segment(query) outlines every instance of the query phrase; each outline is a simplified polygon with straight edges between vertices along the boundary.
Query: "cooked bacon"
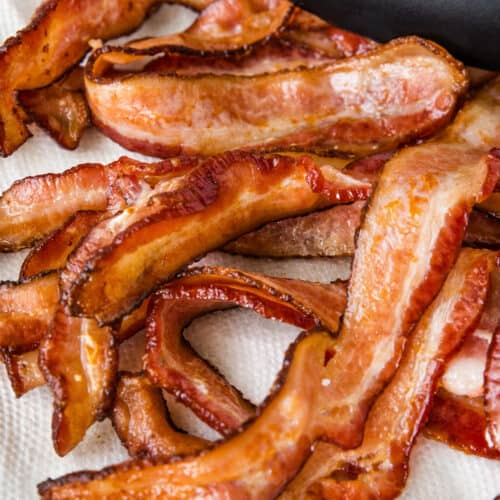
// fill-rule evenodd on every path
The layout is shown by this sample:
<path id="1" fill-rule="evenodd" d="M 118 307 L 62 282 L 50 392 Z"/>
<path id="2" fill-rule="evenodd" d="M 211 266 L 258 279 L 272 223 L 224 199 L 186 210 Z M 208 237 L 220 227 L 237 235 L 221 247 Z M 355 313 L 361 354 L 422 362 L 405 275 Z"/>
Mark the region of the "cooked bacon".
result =
<path id="1" fill-rule="evenodd" d="M 29 25 L 12 37 L 6 40 L 0 53 L 0 155 L 9 155 L 23 143 L 30 135 L 25 123 L 28 119 L 24 111 L 16 102 L 16 91 L 34 89 L 49 85 L 80 61 L 88 49 L 88 40 L 100 38 L 108 39 L 130 32 L 140 25 L 152 7 L 160 1 L 156 0 L 141 0 L 130 2 L 114 0 L 103 3 L 97 0 L 88 0 L 83 2 L 71 0 L 50 0 L 43 3 L 35 13 Z"/>
<path id="2" fill-rule="evenodd" d="M 347 175 L 328 165 L 315 164 L 311 157 L 261 156 L 240 152 L 230 152 L 207 160 L 184 176 L 177 177 L 175 182 L 158 183 L 149 197 L 142 198 L 139 203 L 100 223 L 90 232 L 70 258 L 61 280 L 63 299 L 74 315 L 95 316 L 101 323 L 108 323 L 121 317 L 139 304 L 142 299 L 193 259 L 266 222 L 310 211 L 329 204 L 344 203 L 367 198 L 371 190 L 371 185 Z M 332 198 L 327 198 L 315 189 L 324 189 Z"/>
<path id="3" fill-rule="evenodd" d="M 13 353 L 20 353 L 31 350 L 38 345 L 40 339 L 46 331 L 51 321 L 59 299 L 58 286 L 58 275 L 54 273 L 50 273 L 19 283 L 5 282 L 0 285 L 0 347 L 4 348 Z"/>
<path id="4" fill-rule="evenodd" d="M 166 457 L 183 454 L 191 454 L 208 446 L 205 440 L 177 431 L 173 428 L 168 418 L 168 412 L 160 389 L 154 387 L 144 375 L 136 375 L 122 372 L 116 390 L 116 394 L 111 417 L 116 432 L 132 457 L 144 456 L 157 457 L 162 456 Z"/>
<path id="5" fill-rule="evenodd" d="M 500 327 L 498 327 L 494 334 L 488 354 L 488 359 L 484 376 L 485 392 L 485 410 L 487 422 L 487 437 L 490 444 L 500 453 Z"/>
<path id="6" fill-rule="evenodd" d="M 252 76 L 184 75 L 181 79 L 175 75 L 161 75 L 145 72 L 123 74 L 118 77 L 105 74 L 111 63 L 124 63 L 164 52 L 162 45 L 150 46 L 154 41 L 139 42 L 123 49 L 109 47 L 95 52 L 87 64 L 85 78 L 86 92 L 94 123 L 113 139 L 130 149 L 157 156 L 172 156 L 182 152 L 191 153 L 216 154 L 229 149 L 244 148 L 254 150 L 287 149 L 312 149 L 329 152 L 364 155 L 381 150 L 394 149 L 397 145 L 434 133 L 452 117 L 458 97 L 466 90 L 467 82 L 463 68 L 441 48 L 427 41 L 411 37 L 394 41 L 368 53 L 314 68 L 293 70 Z M 199 104 L 195 109 L 190 105 L 195 101 Z"/>
<path id="7" fill-rule="evenodd" d="M 117 352 L 111 328 L 106 327 L 100 328 L 94 320 L 68 317 L 60 307 L 55 313 L 49 331 L 42 341 L 40 347 L 39 363 L 44 376 L 52 391 L 54 398 L 54 410 L 52 424 L 53 441 L 56 452 L 62 456 L 69 452 L 83 437 L 88 427 L 97 420 L 103 419 L 111 406 L 113 389 L 117 368 Z"/>
<path id="8" fill-rule="evenodd" d="M 360 201 L 349 205 L 342 205 L 304 216 L 272 222 L 255 231 L 244 235 L 224 246 L 225 251 L 238 254 L 263 257 L 293 257 L 297 256 L 310 257 L 329 257 L 347 255 L 353 255 L 355 247 L 355 234 L 359 227 L 365 202 Z"/>
<path id="9" fill-rule="evenodd" d="M 100 164 L 82 164 L 59 174 L 45 174 L 16 181 L 0 198 L 0 251 L 15 251 L 30 245 L 58 229 L 72 216 L 78 211 L 98 211 L 107 210 L 113 212 L 131 204 L 161 178 L 166 179 L 184 173 L 197 164 L 199 160 L 195 158 L 182 158 L 153 163 L 143 163 L 123 156 L 117 161 L 104 166 Z"/>
<path id="10" fill-rule="evenodd" d="M 457 262 L 437 297 L 419 321 L 409 340 L 399 367 L 394 377 L 371 409 L 365 427 L 362 445 L 351 451 L 345 451 L 331 444 L 319 443 L 303 469 L 280 498 L 341 498 L 345 500 L 365 498 L 392 499 L 399 495 L 406 482 L 409 456 L 415 439 L 425 420 L 437 382 L 448 357 L 457 347 L 466 333 L 476 326 L 488 293 L 489 275 L 496 267 L 497 255 L 486 251 L 463 250 Z"/>
<path id="11" fill-rule="evenodd" d="M 148 376 L 155 384 L 173 395 L 213 428 L 225 435 L 229 435 L 254 414 L 254 408 L 236 389 L 232 387 L 204 361 L 198 357 L 182 338 L 182 330 L 192 319 L 200 314 L 234 305 L 250 308 L 266 317 L 282 320 L 305 329 L 323 326 L 333 332 L 338 330 L 340 318 L 345 306 L 345 288 L 342 284 L 323 285 L 296 280 L 283 279 L 223 268 L 196 268 L 187 272 L 179 279 L 168 284 L 153 297 L 147 322 L 147 346 L 144 361 Z"/>
<path id="12" fill-rule="evenodd" d="M 265 498 L 276 495 L 295 474 L 310 452 L 312 443 L 320 436 L 344 447 L 357 447 L 361 442 L 366 415 L 375 398 L 392 378 L 401 357 L 406 336 L 441 288 L 458 252 L 472 206 L 488 196 L 497 182 L 500 171 L 500 158 L 495 152 L 488 154 L 488 139 L 498 133 L 496 109 L 491 109 L 491 122 L 481 123 L 485 140 L 479 145 L 468 142 L 464 136 L 474 137 L 459 117 L 441 139 L 401 151 L 385 165 L 361 228 L 350 282 L 347 308 L 339 338 L 335 341 L 323 333 L 312 333 L 297 344 L 292 363 L 284 362 L 290 369 L 282 388 L 259 413 L 257 419 L 240 433 L 207 453 L 173 463 L 130 462 L 96 473 L 80 473 L 42 485 L 40 491 L 47 498 L 70 498 L 100 494 L 117 498 L 126 486 L 128 494 L 152 497 L 167 496 L 220 495 Z M 474 294 L 474 300 L 466 300 L 457 309 L 458 317 L 476 307 L 480 314 L 482 307 L 480 295 Z M 468 283 L 483 283 L 486 291 L 489 272 L 488 266 L 480 266 Z M 442 318 L 443 312 L 437 306 L 436 318 Z M 470 102 L 468 112 L 481 102 Z M 428 388 L 422 399 L 428 399 Z"/>
<path id="13" fill-rule="evenodd" d="M 355 245 L 355 236 L 360 224 L 365 203 L 360 201 L 352 204 L 337 206 L 315 213 L 269 223 L 256 231 L 248 233 L 231 242 L 223 247 L 224 251 L 231 253 L 251 256 L 281 258 L 286 257 L 334 257 L 354 254 Z M 496 218 L 475 210 L 471 213 L 464 240 L 464 244 L 475 247 L 496 249 L 500 248 L 500 221 Z"/>
<path id="14" fill-rule="evenodd" d="M 331 377 L 329 356 L 336 356 L 335 341 L 323 333 L 313 333 L 298 342 L 291 364 L 286 362 L 274 390 L 285 380 L 282 387 L 244 431 L 210 451 L 178 462 L 169 462 L 164 460 L 128 462 L 96 473 L 85 472 L 42 484 L 39 490 L 44 498 L 57 499 L 105 496 L 109 498 L 119 498 L 125 484 L 129 495 L 155 498 L 211 495 L 248 498 L 273 498 L 295 474 L 303 461 L 310 454 L 312 442 L 326 430 L 320 423 L 323 417 L 321 411 L 325 400 L 329 401 L 328 386 L 336 382 Z M 404 462 L 421 420 L 421 406 L 427 407 L 444 356 L 456 346 L 462 336 L 480 314 L 488 288 L 488 275 L 497 260 L 486 252 L 465 250 L 435 303 L 421 321 L 410 343 L 411 347 L 402 365 L 403 374 L 399 373 L 376 405 L 369 427 L 374 436 L 368 435 L 364 450 L 377 443 L 378 451 L 396 469 L 402 454 L 391 455 L 391 444 L 396 444 L 403 452 Z M 378 435 L 388 422 L 395 427 L 389 438 L 385 434 L 382 447 Z M 414 405 L 404 405 L 409 411 L 401 414 L 400 400 L 418 402 Z M 333 471 L 328 467 L 322 470 L 320 477 Z"/>
<path id="15" fill-rule="evenodd" d="M 489 458 L 500 459 L 500 453 L 487 443 L 486 434 L 487 422 L 482 398 L 472 398 L 453 395 L 441 387 L 433 399 L 428 422 L 424 430 L 424 436 L 440 441 L 461 451 Z"/>
<path id="16" fill-rule="evenodd" d="M 440 383 L 446 391 L 457 396 L 466 396 L 472 398 L 482 397 L 484 393 L 484 375 L 488 354 L 488 350 L 495 332 L 500 325 L 500 272 L 492 274 L 489 298 L 487 302 L 478 327 L 466 337 L 460 349 L 448 362 Z"/>
<path id="17" fill-rule="evenodd" d="M 8 350 L 4 350 L 1 355 L 3 359 L 11 385 L 16 397 L 20 397 L 31 390 L 45 384 L 45 380 L 42 373 L 39 368 L 38 363 L 38 349 L 20 354 L 13 354 L 8 352 Z"/>
<path id="18" fill-rule="evenodd" d="M 23 280 L 29 278 L 45 271 L 58 270 L 65 266 L 67 259 L 70 254 L 89 230 L 103 218 L 102 212 L 88 211 L 82 212 L 78 212 L 73 216 L 59 229 L 43 240 L 33 248 L 23 262 L 20 272 L 19 279 Z"/>
<path id="19" fill-rule="evenodd" d="M 83 91 L 83 69 L 78 67 L 53 84 L 43 89 L 28 90 L 18 93 L 17 98 L 19 102 L 27 112 L 29 117 L 33 119 L 38 125 L 44 129 L 62 146 L 68 149 L 75 149 L 78 145 L 84 130 L 90 126 L 90 117 Z"/>

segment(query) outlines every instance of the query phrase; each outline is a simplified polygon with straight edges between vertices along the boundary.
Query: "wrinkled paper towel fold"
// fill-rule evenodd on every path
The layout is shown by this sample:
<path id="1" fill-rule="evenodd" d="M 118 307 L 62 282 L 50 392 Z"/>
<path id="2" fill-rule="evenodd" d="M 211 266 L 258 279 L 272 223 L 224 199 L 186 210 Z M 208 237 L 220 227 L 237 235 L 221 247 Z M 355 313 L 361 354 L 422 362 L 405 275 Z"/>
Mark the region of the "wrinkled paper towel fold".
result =
<path id="1" fill-rule="evenodd" d="M 126 459 L 127 455 L 113 431 L 109 421 L 96 424 L 88 432 L 83 442 L 64 458 L 58 457 L 53 450 L 51 440 L 51 422 L 52 402 L 49 390 L 45 387 L 34 390 L 17 401 L 13 395 L 4 368 L 0 366 L 0 499 L 13 500 L 36 498 L 36 484 L 45 479 L 81 469 L 95 469 Z M 203 317 L 189 327 L 186 336 L 196 349 L 214 364 L 256 404 L 265 397 L 281 364 L 284 351 L 300 330 L 293 327 L 261 318 L 250 310 L 232 310 Z M 412 455 L 410 478 L 403 497 L 407 499 L 454 499 L 492 500 L 500 491 L 500 463 L 465 455 L 420 437 Z M 82 162 L 109 162 L 124 154 L 141 158 L 126 151 L 94 130 L 86 133 L 79 148 L 73 152 L 62 150 L 40 130 L 34 130 L 34 136 L 8 159 L 0 159 L 0 191 L 5 190 L 15 179 L 47 172 L 58 172 Z M 348 277 L 350 263 L 347 259 L 333 262 L 320 259 L 281 261 L 245 259 L 216 253 L 205 258 L 204 263 L 236 266 L 275 275 L 322 281 Z M 165 6 L 132 37 L 155 35 L 184 29 L 194 18 L 194 14 L 177 6 Z M 5 39 L 27 23 L 39 0 L 0 0 L 0 40 Z M 188 410 L 169 400 L 169 406 L 178 425 L 209 438 L 216 438 L 217 434 L 196 420 Z M 16 279 L 19 267 L 25 252 L 0 256 L 0 279 Z M 126 344 L 121 353 L 121 362 L 130 366 L 143 339 L 139 336 Z"/>

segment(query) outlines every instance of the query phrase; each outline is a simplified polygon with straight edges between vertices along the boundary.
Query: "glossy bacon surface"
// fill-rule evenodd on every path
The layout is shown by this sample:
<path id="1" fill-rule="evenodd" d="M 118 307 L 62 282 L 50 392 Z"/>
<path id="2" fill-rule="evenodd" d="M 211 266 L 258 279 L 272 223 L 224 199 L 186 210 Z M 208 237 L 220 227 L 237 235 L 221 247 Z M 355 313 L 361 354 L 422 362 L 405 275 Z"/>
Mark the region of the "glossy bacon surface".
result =
<path id="1" fill-rule="evenodd" d="M 417 433 L 424 424 L 436 385 L 447 358 L 457 347 L 467 332 L 474 328 L 478 321 L 488 294 L 489 275 L 497 266 L 497 254 L 474 250 L 463 250 L 458 260 L 437 297 L 419 321 L 410 337 L 398 370 L 389 384 L 370 410 L 361 446 L 351 451 L 344 451 L 332 444 L 320 443 L 298 476 L 289 486 L 281 498 L 324 498 L 344 500 L 367 498 L 388 499 L 395 498 L 403 489 L 408 473 L 408 458 Z"/>
<path id="2" fill-rule="evenodd" d="M 43 339 L 40 346 L 39 365 L 54 395 L 54 410 L 52 423 L 53 441 L 56 452 L 62 456 L 69 452 L 83 437 L 87 429 L 93 422 L 104 418 L 112 403 L 113 391 L 117 367 L 117 352 L 111 328 L 100 328 L 93 319 L 69 318 L 60 307 L 54 315 L 48 334 Z"/>
<path id="3" fill-rule="evenodd" d="M 171 464 L 129 463 L 98 473 L 82 473 L 42 485 L 41 492 L 46 498 L 92 497 L 98 494 L 118 498 L 125 483 L 130 496 L 188 496 L 204 494 L 265 498 L 274 497 L 295 474 L 310 452 L 311 443 L 321 436 L 345 447 L 361 445 L 363 426 L 371 404 L 394 374 L 401 357 L 406 336 L 441 288 L 458 252 L 467 222 L 467 216 L 472 207 L 490 194 L 498 180 L 500 160 L 495 153 L 488 154 L 490 137 L 495 141 L 497 113 L 492 109 L 490 123 L 481 123 L 484 139 L 480 147 L 467 141 L 464 136 L 470 132 L 460 117 L 440 140 L 403 150 L 386 164 L 360 231 L 349 291 L 347 308 L 339 338 L 335 342 L 323 333 L 311 334 L 299 343 L 282 389 L 261 412 L 255 421 L 239 434 L 205 454 Z M 475 296 L 472 305 L 481 309 L 481 300 Z M 470 104 L 473 110 L 480 100 Z"/>
<path id="4" fill-rule="evenodd" d="M 99 61 L 103 57 L 110 58 L 110 48 L 101 57 L 99 51 L 93 54 L 86 68 L 86 92 L 94 123 L 112 138 L 127 148 L 158 156 L 172 156 L 181 152 L 190 153 L 215 154 L 231 149 L 269 150 L 298 148 L 348 154 L 364 155 L 381 150 L 390 150 L 403 143 L 434 133 L 451 118 L 458 98 L 465 90 L 467 83 L 463 68 L 438 46 L 417 38 L 408 38 L 394 41 L 368 53 L 314 68 L 285 71 L 249 77 L 204 74 L 192 76 L 161 75 L 145 72 L 126 74 L 118 77 L 106 76 L 107 62 Z M 136 59 L 154 53 L 154 48 L 146 52 L 136 52 Z M 196 108 L 191 107 L 192 102 L 200 103 Z"/>
<path id="5" fill-rule="evenodd" d="M 102 222 L 91 231 L 72 255 L 61 278 L 63 299 L 74 315 L 95 316 L 100 322 L 107 323 L 119 318 L 138 305 L 147 294 L 195 258 L 266 222 L 310 211 L 322 206 L 366 199 L 371 190 L 371 184 L 347 175 L 328 165 L 317 164 L 309 157 L 263 156 L 240 152 L 233 152 L 210 158 L 184 176 L 157 185 L 148 197 L 144 197 L 134 206 Z"/>
<path id="6" fill-rule="evenodd" d="M 13 37 L 6 40 L 0 51 L 0 155 L 9 155 L 27 139 L 30 134 L 25 124 L 28 118 L 23 110 L 16 102 L 15 91 L 33 89 L 49 85 L 80 61 L 88 49 L 88 40 L 95 38 L 111 38 L 130 32 L 140 25 L 153 5 L 157 4 L 159 0 L 141 0 L 130 3 L 119 0 L 112 0 L 104 3 L 97 0 L 48 0 L 42 4 L 34 14 L 30 24 Z"/>
<path id="7" fill-rule="evenodd" d="M 163 457 L 184 454 L 191 454 L 208 446 L 208 441 L 174 430 L 168 418 L 168 412 L 160 389 L 154 387 L 144 375 L 136 375 L 128 373 L 121 373 L 117 388 L 111 416 L 114 428 L 122 442 L 132 457 L 142 456 Z"/>
<path id="8" fill-rule="evenodd" d="M 433 399 L 428 421 L 424 431 L 425 436 L 444 443 L 463 452 L 495 459 L 500 459 L 500 453 L 494 449 L 486 439 L 487 420 L 485 415 L 483 398 L 471 398 L 452 394 L 441 387 Z"/>
<path id="9" fill-rule="evenodd" d="M 288 374 L 282 373 L 278 380 L 285 380 L 282 388 L 244 431 L 211 451 L 177 462 L 162 464 L 160 459 L 153 462 L 130 462 L 95 473 L 85 472 L 41 485 L 41 492 L 44 498 L 120 498 L 125 484 L 129 498 L 168 498 L 216 495 L 234 498 L 273 498 L 295 474 L 304 459 L 309 455 L 312 442 L 324 431 L 318 411 L 323 405 L 323 398 L 329 400 L 326 380 L 331 380 L 328 365 L 329 353 L 335 352 L 335 341 L 321 333 L 314 333 L 298 342 Z M 397 475 L 400 456 L 394 449 L 395 457 L 391 455 L 395 442 L 407 453 L 402 456 L 404 463 L 424 413 L 418 405 L 427 405 L 444 356 L 453 348 L 479 315 L 488 290 L 488 275 L 496 260 L 483 252 L 466 250 L 448 280 L 441 295 L 422 320 L 412 341 L 412 349 L 403 363 L 402 373 L 382 396 L 382 401 L 371 422 L 372 435 L 365 448 L 380 443 L 378 433 L 383 431 L 388 420 L 395 427 L 389 443 L 385 434 L 384 445 L 378 451 L 382 457 L 387 455 Z M 397 418 L 392 412 L 400 412 L 400 398 L 414 399 L 419 403 L 407 406 L 410 410 Z M 329 473 L 332 464 L 328 463 L 320 476 Z M 392 471 L 386 470 L 383 474 L 391 476 Z"/>
<path id="10" fill-rule="evenodd" d="M 290 323 L 305 329 L 323 326 L 333 332 L 337 332 L 341 315 L 345 307 L 345 286 L 341 284 L 324 285 L 296 280 L 283 279 L 223 268 L 200 268 L 191 270 L 178 280 L 171 282 L 153 297 L 147 321 L 147 346 L 144 361 L 148 377 L 157 385 L 173 395 L 213 428 L 225 435 L 231 434 L 254 414 L 254 408 L 236 389 L 232 387 L 211 367 L 197 355 L 182 337 L 182 330 L 194 317 L 214 310 L 236 305 L 253 309 L 261 315 Z"/>
<path id="11" fill-rule="evenodd" d="M 17 98 L 27 113 L 38 125 L 44 129 L 62 146 L 68 149 L 75 149 L 78 145 L 84 130 L 90 126 L 90 117 L 83 91 L 83 69 L 78 67 L 50 86 L 42 89 L 29 90 L 18 93 Z"/>
<path id="12" fill-rule="evenodd" d="M 107 165 L 95 164 L 82 164 L 58 174 L 44 174 L 19 180 L 3 193 L 0 199 L 0 251 L 14 251 L 31 245 L 58 229 L 78 211 L 100 211 L 107 210 L 111 213 L 133 203 L 143 192 L 156 183 L 158 178 L 172 177 L 196 165 L 199 160 L 195 158 L 185 158 L 153 163 L 144 163 L 123 156 L 118 160 Z"/>
<path id="13" fill-rule="evenodd" d="M 40 339 L 46 331 L 51 321 L 59 300 L 58 285 L 58 274 L 50 273 L 19 283 L 8 282 L 0 284 L 0 347 L 4 348 L 13 353 L 21 353 L 32 349 L 37 346 Z"/>

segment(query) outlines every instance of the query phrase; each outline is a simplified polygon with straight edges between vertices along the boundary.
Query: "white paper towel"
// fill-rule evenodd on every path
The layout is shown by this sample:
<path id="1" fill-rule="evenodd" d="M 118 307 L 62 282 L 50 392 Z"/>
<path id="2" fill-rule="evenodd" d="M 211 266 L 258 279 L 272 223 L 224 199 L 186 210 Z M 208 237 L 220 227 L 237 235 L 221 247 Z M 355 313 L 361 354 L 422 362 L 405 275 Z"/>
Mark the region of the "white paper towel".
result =
<path id="1" fill-rule="evenodd" d="M 36 484 L 46 478 L 85 468 L 99 468 L 127 458 L 127 454 L 116 437 L 108 421 L 93 425 L 82 443 L 64 458 L 58 457 L 53 450 L 51 440 L 51 423 L 52 401 L 48 388 L 35 389 L 17 401 L 12 393 L 4 368 L 0 368 L 0 500 L 14 500 L 36 498 Z M 222 373 L 257 404 L 265 397 L 281 364 L 285 349 L 298 333 L 298 329 L 262 318 L 250 311 L 232 310 L 207 316 L 196 321 L 187 329 L 186 336 L 195 348 L 220 369 Z M 500 491 L 500 463 L 465 455 L 421 438 L 412 454 L 410 480 L 403 496 L 407 499 L 492 500 Z M 86 133 L 79 148 L 72 152 L 61 149 L 41 131 L 34 129 L 34 136 L 8 159 L 0 159 L 0 191 L 5 190 L 15 179 L 46 172 L 58 172 L 82 162 L 109 162 L 124 154 L 139 158 L 145 158 L 126 151 L 94 130 Z M 230 265 L 276 275 L 323 281 L 349 277 L 349 260 L 332 261 L 318 259 L 285 261 L 255 260 L 215 253 L 203 259 L 202 263 Z M 191 12 L 176 6 L 165 6 L 132 37 L 138 37 L 182 30 L 191 22 L 194 16 Z M 39 0 L 0 0 L 0 41 L 26 25 Z M 169 404 L 175 421 L 190 431 L 211 438 L 217 437 L 216 433 L 199 422 L 189 411 L 169 399 Z M 16 279 L 20 263 L 26 253 L 0 256 L 0 279 Z M 134 357 L 144 340 L 139 336 L 126 343 L 121 352 L 122 363 L 129 368 L 138 362 Z"/>

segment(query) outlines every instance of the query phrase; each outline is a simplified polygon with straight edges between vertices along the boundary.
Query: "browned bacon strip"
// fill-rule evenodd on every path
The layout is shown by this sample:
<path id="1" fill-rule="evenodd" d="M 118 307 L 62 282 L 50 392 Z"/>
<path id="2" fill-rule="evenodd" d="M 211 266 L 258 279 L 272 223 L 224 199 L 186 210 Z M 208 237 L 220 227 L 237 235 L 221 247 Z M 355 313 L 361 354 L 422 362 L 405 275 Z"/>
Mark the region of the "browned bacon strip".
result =
<path id="1" fill-rule="evenodd" d="M 153 498 L 212 495 L 236 498 L 273 498 L 295 473 L 309 453 L 313 441 L 324 429 L 318 422 L 318 408 L 322 407 L 324 398 L 328 398 L 328 382 L 333 384 L 328 359 L 335 351 L 335 341 L 323 334 L 317 332 L 299 342 L 283 386 L 255 420 L 241 433 L 207 453 L 165 465 L 159 460 L 152 463 L 130 462 L 95 473 L 85 472 L 41 485 L 41 492 L 46 499 L 77 498 L 105 496 L 109 498 L 118 498 L 125 483 L 129 495 Z M 392 462 L 391 445 L 396 441 L 407 453 L 419 426 L 422 412 L 416 405 L 404 406 L 411 409 L 398 420 L 393 412 L 400 412 L 399 400 L 408 398 L 426 406 L 444 356 L 453 348 L 479 315 L 488 290 L 488 275 L 496 260 L 480 251 L 466 250 L 446 283 L 442 293 L 420 323 L 412 343 L 412 348 L 402 366 L 403 373 L 399 375 L 382 397 L 381 403 L 370 422 L 374 436 L 368 438 L 367 448 L 378 442 L 378 432 L 387 425 L 387 417 L 395 427 L 390 440 L 386 439 L 378 453 Z M 324 469 L 320 469 L 320 477 L 331 471 L 331 460 Z M 401 429 L 400 423 L 407 434 L 400 437 L 398 433 Z M 441 312 L 443 303 L 447 312 L 444 316 Z M 428 349 L 418 349 L 427 343 Z"/>
<path id="2" fill-rule="evenodd" d="M 54 272 L 19 283 L 6 282 L 0 285 L 0 347 L 8 349 L 11 353 L 20 353 L 32 349 L 37 346 L 40 339 L 46 331 L 51 321 L 59 299 L 58 286 L 58 275 Z"/>
<path id="3" fill-rule="evenodd" d="M 41 341 L 39 363 L 45 378 L 52 390 L 54 397 L 54 411 L 52 424 L 53 440 L 56 452 L 62 456 L 69 452 L 83 437 L 87 429 L 93 422 L 104 418 L 112 402 L 112 392 L 117 370 L 117 352 L 111 329 L 99 327 L 93 319 L 70 318 L 59 308 L 55 314 L 48 333 Z"/>
<path id="4" fill-rule="evenodd" d="M 135 457 L 140 456 L 163 457 L 182 454 L 189 454 L 205 448 L 209 445 L 205 440 L 174 430 L 168 418 L 168 412 L 160 390 L 154 387 L 144 375 L 135 375 L 127 373 L 121 373 L 116 392 L 111 418 L 115 429 L 119 437 L 131 456 Z"/>
<path id="5" fill-rule="evenodd" d="M 310 157 L 262 156 L 239 152 L 234 152 L 210 158 L 186 175 L 176 178 L 174 182 L 158 183 L 149 197 L 145 197 L 134 206 L 102 222 L 93 229 L 70 258 L 62 277 L 63 298 L 74 315 L 95 316 L 100 322 L 107 323 L 119 318 L 138 305 L 149 292 L 195 258 L 268 221 L 310 211 L 329 204 L 343 203 L 366 198 L 371 190 L 371 184 L 347 175 L 328 165 L 316 164 Z M 328 192 L 329 199 L 320 193 Z"/>
<path id="6" fill-rule="evenodd" d="M 484 382 L 485 384 L 485 410 L 487 421 L 487 437 L 490 444 L 500 453 L 500 327 L 495 331 L 488 354 L 488 360 L 486 366 Z"/>
<path id="7" fill-rule="evenodd" d="M 184 173 L 197 164 L 199 160 L 195 158 L 186 158 L 154 163 L 143 163 L 123 156 L 117 161 L 105 166 L 98 164 L 86 164 L 80 165 L 59 174 L 46 174 L 25 178 L 14 183 L 0 198 L 0 251 L 11 251 L 26 247 L 57 230 L 72 216 L 78 211 L 90 210 L 95 211 L 107 210 L 111 212 L 121 209 L 129 205 L 160 178 L 165 179 Z"/>
<path id="8" fill-rule="evenodd" d="M 107 48 L 94 53 L 86 68 L 86 92 L 94 123 L 112 138 L 127 148 L 158 156 L 172 156 L 181 152 L 211 154 L 238 148 L 263 150 L 299 148 L 358 155 L 364 155 L 380 150 L 389 150 L 415 138 L 431 135 L 451 118 L 458 98 L 465 90 L 467 82 L 463 68 L 438 46 L 417 38 L 407 38 L 392 42 L 367 54 L 310 69 L 299 69 L 249 77 L 244 76 L 202 75 L 189 76 L 161 75 L 146 72 L 115 77 L 105 74 L 110 62 L 126 62 L 163 52 L 163 47 L 149 47 L 148 42 L 140 42 L 124 50 Z M 195 110 L 190 104 L 195 101 L 199 103 Z"/>
<path id="9" fill-rule="evenodd" d="M 486 439 L 486 433 L 487 423 L 482 398 L 472 398 L 454 395 L 441 388 L 433 399 L 428 421 L 424 431 L 425 436 L 444 443 L 464 452 L 495 459 L 500 459 L 500 453 L 490 446 Z"/>
<path id="10" fill-rule="evenodd" d="M 14 354 L 10 353 L 6 350 L 2 352 L 2 356 L 12 388 L 17 398 L 20 397 L 31 390 L 45 384 L 45 380 L 42 373 L 39 368 L 38 363 L 38 349 L 20 354 Z"/>
<path id="11" fill-rule="evenodd" d="M 109 39 L 132 31 L 139 26 L 154 6 L 160 4 L 164 0 L 140 0 L 132 2 L 113 0 L 104 4 L 99 1 L 48 0 L 36 11 L 30 24 L 4 43 L 0 56 L 0 155 L 9 155 L 27 139 L 30 134 L 25 124 L 28 119 L 23 109 L 16 103 L 15 91 L 34 89 L 49 85 L 80 61 L 88 49 L 88 42 L 92 39 Z M 181 0 L 179 3 L 198 9 L 207 7 L 191 28 L 187 30 L 182 39 L 182 45 L 186 44 L 186 37 L 192 46 L 199 40 L 218 38 L 220 50 L 240 48 L 266 38 L 278 31 L 292 12 L 292 7 L 286 0 L 261 2 L 249 0 L 236 3 L 226 0 L 219 0 L 213 3 L 202 0 Z"/>
<path id="12" fill-rule="evenodd" d="M 147 323 L 147 341 L 145 365 L 149 378 L 158 386 L 173 394 L 181 402 L 189 407 L 204 421 L 224 435 L 230 434 L 254 414 L 254 408 L 236 389 L 232 387 L 212 368 L 198 356 L 182 338 L 182 330 L 193 318 L 203 313 L 235 305 L 251 308 L 263 316 L 282 320 L 305 329 L 322 326 L 333 332 L 337 331 L 340 318 L 345 306 L 345 288 L 342 284 L 323 285 L 295 280 L 282 279 L 224 268 L 202 268 L 189 271 L 178 280 L 170 283 L 153 297 Z"/>
<path id="13" fill-rule="evenodd" d="M 332 444 L 320 443 L 298 476 L 289 486 L 281 498 L 332 498 L 357 500 L 363 498 L 392 499 L 402 492 L 408 473 L 408 459 L 416 436 L 424 423 L 435 388 L 447 358 L 458 346 L 466 333 L 474 328 L 479 319 L 488 293 L 489 275 L 496 267 L 497 255 L 486 251 L 463 250 L 456 264 L 435 300 L 419 321 L 409 340 L 400 365 L 394 377 L 371 409 L 364 430 L 364 437 L 361 446 L 351 451 L 344 451 Z"/>
<path id="14" fill-rule="evenodd" d="M 44 129 L 62 146 L 68 149 L 75 149 L 78 145 L 83 132 L 90 124 L 89 113 L 83 91 L 83 68 L 76 68 L 58 81 L 46 88 L 20 92 L 16 97 L 28 114 L 38 125 Z"/>

